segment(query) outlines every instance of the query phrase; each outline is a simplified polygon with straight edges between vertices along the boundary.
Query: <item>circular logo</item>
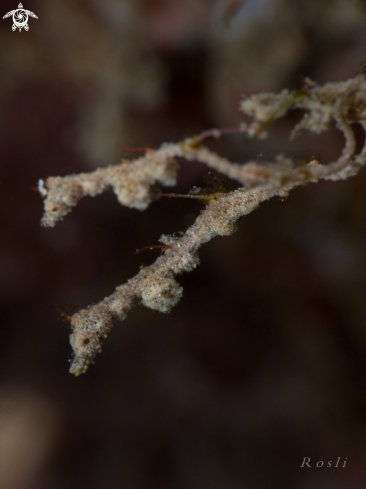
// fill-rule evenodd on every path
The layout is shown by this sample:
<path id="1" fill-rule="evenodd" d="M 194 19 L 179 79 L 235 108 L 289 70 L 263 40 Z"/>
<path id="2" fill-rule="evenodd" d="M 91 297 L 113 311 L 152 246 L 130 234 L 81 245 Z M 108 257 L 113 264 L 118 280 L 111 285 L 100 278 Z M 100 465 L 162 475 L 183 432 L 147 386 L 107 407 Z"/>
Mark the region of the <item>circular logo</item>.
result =
<path id="1" fill-rule="evenodd" d="M 28 14 L 26 10 L 22 9 L 18 9 L 14 11 L 13 16 L 14 27 L 19 29 L 24 28 L 27 26 L 28 18 Z"/>
<path id="2" fill-rule="evenodd" d="M 3 19 L 7 18 L 12 16 L 13 21 L 12 30 L 14 31 L 18 28 L 20 32 L 23 27 L 25 31 L 29 30 L 28 23 L 29 17 L 34 17 L 32 18 L 38 19 L 38 17 L 31 11 L 24 9 L 22 4 L 20 2 L 18 5 L 18 9 L 12 10 L 6 13 L 3 17 Z"/>
<path id="3" fill-rule="evenodd" d="M 27 32 L 28 28 L 28 12 L 26 11 L 21 8 L 16 9 L 18 10 L 14 10 L 13 16 L 13 20 L 14 24 L 12 28 L 14 32 L 17 27 L 20 31 L 24 26 L 24 28 Z"/>

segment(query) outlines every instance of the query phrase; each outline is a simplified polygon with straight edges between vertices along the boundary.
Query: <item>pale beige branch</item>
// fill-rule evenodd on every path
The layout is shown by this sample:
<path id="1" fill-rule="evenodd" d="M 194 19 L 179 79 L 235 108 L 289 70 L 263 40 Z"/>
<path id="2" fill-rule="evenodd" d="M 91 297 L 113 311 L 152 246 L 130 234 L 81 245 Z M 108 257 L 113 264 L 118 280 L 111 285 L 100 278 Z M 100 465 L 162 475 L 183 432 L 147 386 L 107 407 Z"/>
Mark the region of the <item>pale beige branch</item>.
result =
<path id="1" fill-rule="evenodd" d="M 50 177 L 39 182 L 39 191 L 45 198 L 45 213 L 41 224 L 45 226 L 53 226 L 77 204 L 81 198 L 87 195 L 92 196 L 98 195 L 111 187 L 117 196 L 120 203 L 126 206 L 143 210 L 154 200 L 160 196 L 160 188 L 159 184 L 168 186 L 176 184 L 176 177 L 178 166 L 172 157 L 174 153 L 174 145 L 166 145 L 157 151 L 148 150 L 146 155 L 132 162 L 127 160 L 118 165 L 100 168 L 93 172 L 63 177 Z"/>
<path id="2" fill-rule="evenodd" d="M 124 318 L 137 303 L 162 312 L 169 312 L 182 296 L 183 292 L 175 277 L 184 272 L 192 271 L 199 263 L 198 250 L 203 244 L 219 235 L 224 236 L 234 233 L 239 218 L 251 212 L 263 202 L 275 196 L 284 196 L 296 186 L 325 179 L 334 181 L 355 175 L 366 162 L 365 145 L 359 155 L 355 154 L 356 143 L 351 123 L 358 122 L 366 129 L 366 83 L 363 74 L 351 80 L 319 86 L 307 79 L 307 89 L 291 93 L 285 90 L 279 94 L 259 94 L 248 98 L 241 103 L 241 110 L 255 119 L 251 127 L 256 127 L 256 137 L 262 137 L 270 121 L 284 115 L 293 107 L 305 110 L 305 115 L 291 135 L 297 135 L 303 128 L 316 133 L 326 130 L 332 118 L 345 136 L 345 148 L 337 161 L 324 165 L 315 160 L 296 167 L 291 160 L 279 156 L 275 162 L 260 163 L 250 161 L 245 164 L 234 163 L 199 145 L 201 140 L 209 135 L 219 138 L 226 130 L 211 130 L 177 144 L 165 144 L 157 150 L 150 150 L 142 157 L 132 162 L 127 162 L 88 174 L 51 178 L 40 184 L 40 192 L 46 197 L 43 224 L 51 227 L 74 206 L 84 195 L 96 195 L 109 187 L 113 188 L 122 204 L 144 210 L 149 203 L 160 195 L 159 185 L 174 185 L 177 167 L 174 157 L 182 157 L 191 161 L 198 161 L 239 182 L 243 187 L 229 193 L 215 192 L 207 197 L 207 204 L 194 223 L 180 238 L 163 235 L 160 240 L 166 247 L 163 253 L 151 266 L 142 268 L 137 275 L 116 289 L 114 293 L 97 304 L 80 311 L 71 317 L 72 332 L 70 341 L 74 352 L 74 358 L 70 370 L 75 376 L 85 372 L 94 359 L 115 322 Z M 234 132 L 232 127 L 225 132 Z"/>

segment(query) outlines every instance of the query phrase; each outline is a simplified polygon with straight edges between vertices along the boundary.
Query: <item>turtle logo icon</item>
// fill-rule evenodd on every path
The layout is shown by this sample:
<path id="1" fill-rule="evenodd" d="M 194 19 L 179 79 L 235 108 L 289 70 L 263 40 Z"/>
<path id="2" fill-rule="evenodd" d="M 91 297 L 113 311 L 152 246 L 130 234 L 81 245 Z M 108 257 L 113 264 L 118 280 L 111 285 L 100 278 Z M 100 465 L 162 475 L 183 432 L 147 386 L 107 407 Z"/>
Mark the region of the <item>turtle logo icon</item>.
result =
<path id="1" fill-rule="evenodd" d="M 38 19 L 38 17 L 32 12 L 28 10 L 23 9 L 23 6 L 20 2 L 17 9 L 9 12 L 3 16 L 3 19 L 7 18 L 11 16 L 13 17 L 13 23 L 12 30 L 15 31 L 18 27 L 20 32 L 23 27 L 27 32 L 29 30 L 28 21 L 28 16 Z"/>

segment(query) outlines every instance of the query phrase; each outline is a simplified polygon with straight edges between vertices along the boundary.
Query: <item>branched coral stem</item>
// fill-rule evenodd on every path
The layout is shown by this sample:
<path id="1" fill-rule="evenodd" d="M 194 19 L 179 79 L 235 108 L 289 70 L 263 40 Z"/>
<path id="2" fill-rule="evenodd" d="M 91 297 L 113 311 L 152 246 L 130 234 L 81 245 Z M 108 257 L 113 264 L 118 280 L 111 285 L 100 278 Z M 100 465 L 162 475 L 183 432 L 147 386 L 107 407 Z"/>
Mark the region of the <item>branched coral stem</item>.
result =
<path id="1" fill-rule="evenodd" d="M 42 221 L 43 225 L 52 226 L 67 213 L 85 195 L 97 195 L 111 186 L 122 204 L 143 210 L 155 199 L 162 195 L 171 196 L 178 194 L 162 194 L 159 185 L 175 185 L 177 169 L 176 157 L 182 157 L 190 161 L 199 161 L 242 184 L 241 188 L 227 193 L 215 192 L 214 196 L 180 195 L 185 198 L 206 198 L 206 206 L 194 222 L 180 238 L 163 235 L 160 239 L 162 244 L 141 248 L 164 247 L 164 251 L 150 267 L 144 267 L 132 278 L 99 303 L 78 312 L 71 317 L 72 332 L 70 340 L 75 355 L 69 371 L 77 376 L 87 370 L 117 320 L 123 320 L 137 303 L 162 312 L 168 312 L 179 301 L 183 292 L 175 277 L 181 273 L 193 270 L 199 263 L 198 250 L 203 244 L 219 235 L 224 236 L 234 233 L 239 218 L 251 212 L 263 202 L 275 196 L 283 197 L 296 186 L 321 180 L 341 180 L 356 174 L 366 163 L 366 146 L 357 154 L 354 134 L 350 124 L 358 122 L 366 129 L 366 82 L 363 74 L 347 81 L 319 86 L 307 80 L 307 91 L 289 93 L 287 89 L 278 94 L 258 94 L 241 101 L 241 111 L 255 119 L 252 124 L 237 128 L 213 129 L 179 143 L 163 144 L 159 149 L 146 151 L 145 155 L 132 162 L 127 160 L 116 166 L 97 170 L 87 174 L 48 178 L 45 182 L 40 181 L 39 191 L 45 198 L 45 213 Z M 301 109 L 306 113 L 291 134 L 295 137 L 301 130 L 306 129 L 318 134 L 328 129 L 330 121 L 334 119 L 345 138 L 345 148 L 336 162 L 324 165 L 315 160 L 297 167 L 288 159 L 279 156 L 275 162 L 260 163 L 251 160 L 245 164 L 234 163 L 199 145 L 208 136 L 218 137 L 226 133 L 254 131 L 254 137 L 262 136 L 271 121 L 286 114 L 292 108 Z"/>

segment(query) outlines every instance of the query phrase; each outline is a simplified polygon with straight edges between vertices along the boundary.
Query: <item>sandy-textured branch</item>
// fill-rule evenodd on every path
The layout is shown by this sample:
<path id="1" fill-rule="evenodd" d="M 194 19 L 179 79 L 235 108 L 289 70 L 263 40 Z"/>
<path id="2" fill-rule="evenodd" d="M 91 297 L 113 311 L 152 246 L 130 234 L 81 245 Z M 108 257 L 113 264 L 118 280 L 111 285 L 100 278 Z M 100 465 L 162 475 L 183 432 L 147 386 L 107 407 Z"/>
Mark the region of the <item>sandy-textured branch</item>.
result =
<path id="1" fill-rule="evenodd" d="M 320 87 L 307 80 L 307 89 L 291 93 L 284 91 L 278 95 L 262 94 L 253 96 L 241 102 L 241 110 L 254 118 L 257 134 L 262 136 L 270 121 L 285 114 L 292 107 L 305 109 L 305 115 L 293 132 L 293 136 L 305 128 L 316 133 L 326 130 L 332 118 L 345 136 L 345 146 L 340 159 L 324 166 L 315 160 L 295 168 L 292 161 L 281 156 L 273 163 L 264 163 L 249 162 L 243 165 L 232 162 L 199 145 L 202 137 L 191 138 L 177 144 L 167 144 L 135 161 L 87 174 L 62 178 L 47 179 L 41 191 L 46 197 L 44 225 L 54 225 L 84 194 L 95 195 L 109 186 L 113 187 L 121 203 L 143 209 L 160 194 L 156 184 L 170 185 L 174 183 L 176 168 L 174 157 L 183 157 L 188 160 L 199 161 L 241 183 L 243 187 L 228 193 L 214 193 L 207 199 L 207 205 L 190 228 L 179 238 L 163 235 L 159 241 L 169 246 L 151 266 L 141 269 L 139 273 L 98 304 L 78 312 L 71 317 L 72 332 L 71 343 L 74 353 L 74 358 L 70 371 L 76 375 L 85 372 L 95 356 L 116 320 L 123 320 L 134 305 L 141 304 L 162 312 L 168 312 L 181 298 L 182 290 L 175 278 L 178 274 L 193 270 L 199 262 L 198 249 L 205 243 L 218 235 L 229 235 L 233 233 L 238 219 L 254 210 L 260 203 L 276 195 L 283 196 L 296 186 L 325 179 L 332 180 L 344 179 L 356 174 L 366 162 L 366 152 L 365 145 L 359 155 L 355 154 L 355 138 L 350 123 L 359 122 L 366 128 L 366 86 L 364 75 L 344 82 L 329 84 Z M 59 210 L 52 209 L 54 204 Z"/>
<path id="2" fill-rule="evenodd" d="M 168 186 L 175 185 L 178 166 L 172 157 L 174 153 L 168 144 L 157 151 L 148 150 L 144 156 L 132 162 L 128 160 L 118 165 L 100 168 L 93 172 L 63 177 L 50 177 L 39 182 L 39 191 L 45 198 L 44 206 L 45 210 L 41 225 L 48 226 L 53 226 L 73 208 L 83 196 L 96 196 L 111 187 L 117 196 L 120 203 L 126 206 L 143 210 L 154 200 L 160 196 L 160 188 L 159 184 Z"/>
<path id="3" fill-rule="evenodd" d="M 267 185 L 261 185 L 251 189 L 242 189 L 226 194 L 217 194 L 212 198 L 193 224 L 181 238 L 162 235 L 161 242 L 170 246 L 151 266 L 141 269 L 139 273 L 125 284 L 118 287 L 114 293 L 96 305 L 83 310 L 72 316 L 72 327 L 71 344 L 75 355 L 70 371 L 77 375 L 84 372 L 100 350 L 103 342 L 116 320 L 123 320 L 132 307 L 139 303 L 161 312 L 168 312 L 180 299 L 183 291 L 175 279 L 176 275 L 193 270 L 200 263 L 197 252 L 200 246 L 218 235 L 231 235 L 235 230 L 235 223 L 242 216 L 251 212 L 262 202 L 274 196 L 284 196 L 295 186 L 311 181 L 316 181 L 321 178 L 342 179 L 354 173 L 359 163 L 366 164 L 366 158 L 358 161 L 343 157 L 339 161 L 327 166 L 312 163 L 307 167 L 307 171 L 291 171 L 286 174 L 282 169 L 280 179 L 292 182 L 276 186 L 277 175 L 267 181 Z"/>

